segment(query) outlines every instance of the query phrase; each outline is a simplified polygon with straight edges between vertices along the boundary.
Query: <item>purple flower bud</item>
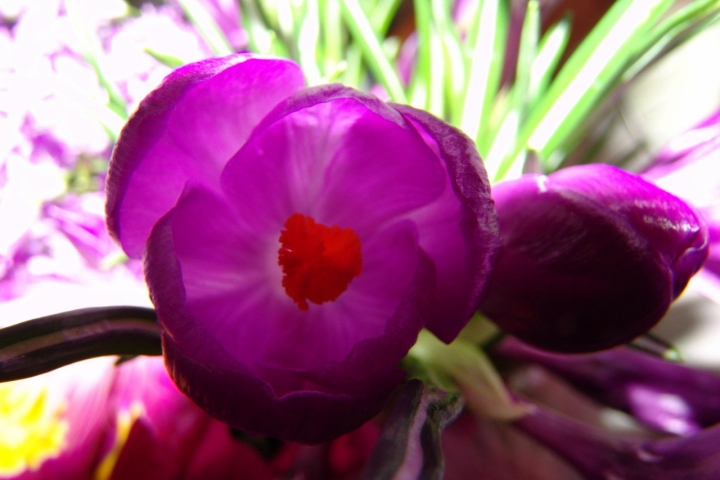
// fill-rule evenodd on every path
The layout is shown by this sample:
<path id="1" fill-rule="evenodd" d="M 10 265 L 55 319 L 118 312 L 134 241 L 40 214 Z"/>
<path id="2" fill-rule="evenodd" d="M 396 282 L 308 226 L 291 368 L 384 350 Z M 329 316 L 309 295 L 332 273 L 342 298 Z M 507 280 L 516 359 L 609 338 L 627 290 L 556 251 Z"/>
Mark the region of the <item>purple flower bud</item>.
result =
<path id="1" fill-rule="evenodd" d="M 425 326 L 444 341 L 452 341 L 471 316 L 484 286 L 498 242 L 495 216 L 486 175 L 470 139 L 427 113 L 387 103 L 340 85 L 304 88 L 301 70 L 290 61 L 238 55 L 192 64 L 177 70 L 147 97 L 121 133 L 108 176 L 108 226 L 130 256 L 145 256 L 146 279 L 161 323 L 166 362 L 177 385 L 210 414 L 246 432 L 311 443 L 324 441 L 356 428 L 376 413 L 405 374 L 396 367 Z"/>
<path id="2" fill-rule="evenodd" d="M 564 169 L 549 176 L 527 175 L 517 180 L 498 184 L 493 189 L 504 248 L 491 278 L 481 310 L 502 328 L 532 345 L 549 350 L 576 352 L 599 350 L 624 343 L 645 332 L 663 316 L 673 299 L 681 293 L 690 278 L 701 266 L 707 255 L 707 230 L 701 218 L 681 200 L 645 181 L 638 176 L 608 165 L 595 164 Z"/>
<path id="3" fill-rule="evenodd" d="M 693 368 L 672 362 L 626 347 L 622 347 L 598 353 L 571 356 L 544 352 L 527 346 L 513 338 L 507 338 L 494 349 L 494 354 L 506 358 L 540 364 L 559 375 L 586 394 L 611 407 L 628 412 L 647 425 L 669 433 L 683 435 L 695 433 L 720 421 L 720 376 L 713 372 Z"/>

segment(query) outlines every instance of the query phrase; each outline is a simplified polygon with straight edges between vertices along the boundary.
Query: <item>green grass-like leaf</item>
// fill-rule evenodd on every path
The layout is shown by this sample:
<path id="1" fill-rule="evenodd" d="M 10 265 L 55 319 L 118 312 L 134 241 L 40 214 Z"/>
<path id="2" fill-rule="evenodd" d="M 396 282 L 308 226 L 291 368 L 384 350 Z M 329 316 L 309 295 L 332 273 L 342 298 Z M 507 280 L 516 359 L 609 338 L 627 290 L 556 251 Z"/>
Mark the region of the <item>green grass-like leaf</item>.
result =
<path id="1" fill-rule="evenodd" d="M 631 47 L 634 40 L 647 33 L 672 4 L 672 0 L 619 0 L 600 21 L 566 63 L 546 93 L 538 102 L 521 132 L 515 154 L 506 160 L 498 172 L 496 180 L 503 177 L 518 154 L 526 147 L 536 150 L 546 169 L 553 170 L 561 163 L 563 155 L 558 149 L 564 140 L 578 125 L 580 121 L 607 92 L 617 74 L 625 67 L 629 58 L 637 52 Z"/>
<path id="2" fill-rule="evenodd" d="M 233 53 L 233 51 L 227 40 L 219 27 L 212 17 L 199 1 L 195 0 L 177 0 L 183 9 L 191 23 L 195 26 L 198 32 L 204 39 L 215 55 L 224 56 Z"/>
<path id="3" fill-rule="evenodd" d="M 365 61 L 379 82 L 386 90 L 392 100 L 399 103 L 407 103 L 406 95 L 401 82 L 395 68 L 385 54 L 379 40 L 362 8 L 356 0 L 343 0 L 342 5 L 343 17 L 354 41 L 361 49 Z"/>
<path id="4" fill-rule="evenodd" d="M 495 95 L 498 89 L 505 51 L 505 40 L 508 26 L 509 14 L 504 4 L 497 0 L 484 0 L 471 24 L 476 25 L 474 43 L 471 31 L 468 35 L 473 54 L 469 69 L 469 76 L 467 81 L 460 124 L 461 129 L 472 138 L 476 139 L 481 155 L 486 155 L 488 148 L 485 131 Z"/>
<path id="5" fill-rule="evenodd" d="M 320 38 L 320 14 L 317 0 L 306 0 L 305 5 L 305 14 L 300 24 L 297 42 L 298 46 L 299 62 L 309 85 L 316 85 L 322 83 L 323 77 L 320 68 L 318 53 Z"/>

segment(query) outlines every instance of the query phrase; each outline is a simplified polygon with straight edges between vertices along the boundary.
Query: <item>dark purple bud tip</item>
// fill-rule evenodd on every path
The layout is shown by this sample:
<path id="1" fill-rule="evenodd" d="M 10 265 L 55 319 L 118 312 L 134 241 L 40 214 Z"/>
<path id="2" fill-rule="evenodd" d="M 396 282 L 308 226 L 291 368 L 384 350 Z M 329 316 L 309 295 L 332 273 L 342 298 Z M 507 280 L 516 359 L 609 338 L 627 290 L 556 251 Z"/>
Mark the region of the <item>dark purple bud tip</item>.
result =
<path id="1" fill-rule="evenodd" d="M 564 169 L 549 176 L 527 175 L 517 180 L 499 184 L 493 188 L 504 250 L 491 277 L 481 310 L 502 328 L 528 343 L 544 349 L 563 352 L 587 352 L 609 348 L 629 341 L 647 331 L 664 315 L 672 300 L 680 294 L 693 274 L 701 267 L 707 256 L 708 233 L 702 219 L 684 202 L 635 175 L 608 165 L 595 164 Z"/>

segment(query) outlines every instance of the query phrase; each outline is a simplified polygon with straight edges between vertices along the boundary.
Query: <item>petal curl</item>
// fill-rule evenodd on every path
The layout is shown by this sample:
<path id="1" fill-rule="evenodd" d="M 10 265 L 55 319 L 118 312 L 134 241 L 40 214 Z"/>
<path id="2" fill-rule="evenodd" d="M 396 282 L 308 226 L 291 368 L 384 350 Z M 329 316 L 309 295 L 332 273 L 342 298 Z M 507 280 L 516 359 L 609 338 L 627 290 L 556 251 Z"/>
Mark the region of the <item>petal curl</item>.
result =
<path id="1" fill-rule="evenodd" d="M 350 227 L 364 239 L 401 215 L 436 200 L 444 187 L 442 166 L 409 125 L 403 122 L 401 117 L 377 100 L 345 87 L 331 85 L 303 90 L 271 112 L 244 147 L 229 162 L 222 176 L 223 188 L 242 211 L 242 217 L 261 230 L 277 231 L 289 216 L 296 212 L 309 215 L 324 224 Z"/>
<path id="2" fill-rule="evenodd" d="M 475 311 L 482 297 L 488 277 L 494 265 L 500 245 L 498 223 L 487 174 L 472 140 L 458 130 L 426 112 L 402 105 L 392 105 L 416 126 L 425 140 L 437 153 L 443 164 L 448 185 L 443 194 L 433 205 L 410 216 L 418 226 L 421 247 L 435 263 L 437 274 L 437 291 L 436 300 L 426 327 L 439 338 L 448 343 L 454 339 Z"/>
<path id="3" fill-rule="evenodd" d="M 284 60 L 266 59 L 245 54 L 198 62 L 176 70 L 154 91 L 144 99 L 123 130 L 114 151 L 108 176 L 106 213 L 111 234 L 118 239 L 129 256 L 139 258 L 142 254 L 145 242 L 152 227 L 175 203 L 186 181 L 191 178 L 211 186 L 218 186 L 220 173 L 228 159 L 239 149 L 262 118 L 279 102 L 303 86 L 302 73 L 294 63 Z"/>

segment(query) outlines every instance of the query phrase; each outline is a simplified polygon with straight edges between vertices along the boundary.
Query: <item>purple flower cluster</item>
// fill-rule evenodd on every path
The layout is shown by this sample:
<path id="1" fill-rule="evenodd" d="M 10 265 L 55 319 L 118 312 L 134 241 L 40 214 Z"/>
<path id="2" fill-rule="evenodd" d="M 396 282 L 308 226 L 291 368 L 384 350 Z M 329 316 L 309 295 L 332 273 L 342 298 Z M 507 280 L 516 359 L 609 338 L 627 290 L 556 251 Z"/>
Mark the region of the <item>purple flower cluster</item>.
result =
<path id="1" fill-rule="evenodd" d="M 696 369 L 659 358 L 625 347 L 620 347 L 603 352 L 570 356 L 544 352 L 525 345 L 513 338 L 508 338 L 493 350 L 497 358 L 536 365 L 530 377 L 515 384 L 536 402 L 529 414 L 514 422 L 513 428 L 524 432 L 549 448 L 586 478 L 680 478 L 697 479 L 714 478 L 720 471 L 716 443 L 720 429 L 720 417 L 717 406 L 720 401 L 720 376 L 713 372 Z M 624 411 L 651 428 L 618 429 L 610 427 L 602 414 L 601 405 Z M 539 478 L 577 478 L 569 474 Z"/>
<path id="2" fill-rule="evenodd" d="M 212 415 L 247 432 L 306 442 L 324 441 L 358 427 L 376 413 L 406 374 L 396 367 L 425 327 L 445 342 L 452 341 L 475 311 L 498 244 L 496 222 L 486 175 L 472 142 L 460 132 L 428 114 L 404 106 L 385 104 L 376 98 L 339 85 L 305 88 L 301 70 L 290 61 L 241 54 L 188 65 L 174 72 L 143 101 L 120 135 L 109 171 L 107 212 L 109 229 L 131 257 L 144 255 L 146 279 L 160 320 L 166 364 L 179 387 Z"/>

